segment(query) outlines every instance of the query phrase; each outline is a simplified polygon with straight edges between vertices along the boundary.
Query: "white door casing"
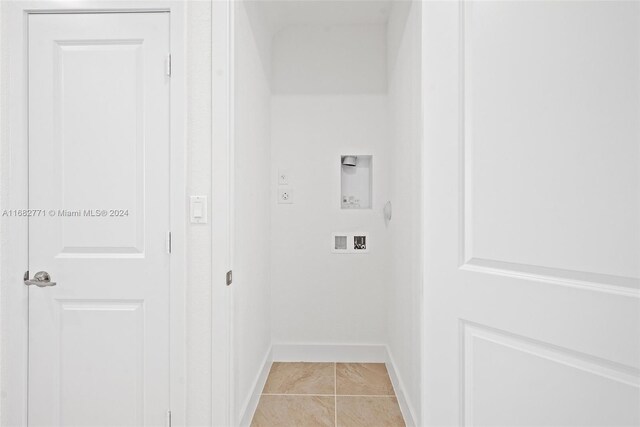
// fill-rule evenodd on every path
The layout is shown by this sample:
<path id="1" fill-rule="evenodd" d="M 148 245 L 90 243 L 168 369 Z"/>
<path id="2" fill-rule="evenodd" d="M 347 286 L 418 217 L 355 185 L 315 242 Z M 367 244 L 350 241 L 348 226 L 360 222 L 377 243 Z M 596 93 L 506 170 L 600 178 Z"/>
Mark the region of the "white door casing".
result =
<path id="1" fill-rule="evenodd" d="M 167 233 L 170 228 L 170 78 L 166 73 L 169 50 L 169 12 L 146 13 L 105 13 L 29 14 L 29 208 L 45 210 L 29 220 L 29 266 L 32 276 L 39 270 L 47 270 L 58 286 L 29 289 L 29 425 L 164 425 L 170 405 L 170 343 L 169 339 L 170 279 Z M 96 216 L 86 216 L 88 210 Z"/>
<path id="2" fill-rule="evenodd" d="M 218 426 L 233 425 L 234 389 L 232 343 L 232 328 L 233 286 L 226 286 L 226 274 L 232 267 L 233 200 L 232 195 L 233 163 L 233 114 L 234 96 L 233 92 L 234 22 L 234 8 L 232 2 L 214 1 L 211 8 L 212 34 L 212 53 L 211 57 L 212 75 L 212 183 L 212 212 L 216 212 L 212 226 L 212 311 L 211 316 L 213 353 L 211 358 L 212 374 L 212 398 L 211 413 L 212 424 Z"/>
<path id="3" fill-rule="evenodd" d="M 424 410 L 424 425 L 640 425 L 640 5 L 636 2 L 477 2 L 425 2 L 423 6 L 425 263 Z"/>

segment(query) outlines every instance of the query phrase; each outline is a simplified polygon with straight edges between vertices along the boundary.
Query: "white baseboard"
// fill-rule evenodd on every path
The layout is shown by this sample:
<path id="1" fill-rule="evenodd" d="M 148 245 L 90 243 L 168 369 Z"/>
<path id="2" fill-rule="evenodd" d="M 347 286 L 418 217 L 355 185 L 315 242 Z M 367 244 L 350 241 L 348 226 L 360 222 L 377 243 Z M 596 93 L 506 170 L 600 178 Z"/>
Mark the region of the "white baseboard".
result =
<path id="1" fill-rule="evenodd" d="M 417 426 L 416 419 L 410 405 L 407 400 L 406 397 L 404 385 L 397 374 L 395 363 L 392 355 L 387 346 L 386 349 L 386 359 L 385 363 L 394 388 L 395 393 L 407 427 L 413 427 Z"/>
<path id="2" fill-rule="evenodd" d="M 385 363 L 387 354 L 386 346 L 381 344 L 363 345 L 333 344 L 273 344 L 273 361 L 290 362 L 340 362 Z"/>
<path id="3" fill-rule="evenodd" d="M 263 359 L 262 368 L 253 383 L 252 393 L 248 396 L 241 412 L 240 426 L 245 427 L 250 425 L 258 405 L 261 394 L 266 382 L 271 366 L 273 360 L 271 347 Z"/>

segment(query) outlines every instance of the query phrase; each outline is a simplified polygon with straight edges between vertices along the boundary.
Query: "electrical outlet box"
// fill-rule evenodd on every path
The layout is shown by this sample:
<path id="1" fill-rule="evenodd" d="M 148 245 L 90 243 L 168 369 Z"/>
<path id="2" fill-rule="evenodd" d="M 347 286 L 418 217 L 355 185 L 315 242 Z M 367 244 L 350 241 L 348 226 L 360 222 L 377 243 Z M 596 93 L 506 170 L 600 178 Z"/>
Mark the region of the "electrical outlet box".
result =
<path id="1" fill-rule="evenodd" d="M 290 175 L 288 171 L 286 170 L 281 169 L 278 173 L 278 185 L 288 185 L 290 182 Z"/>
<path id="2" fill-rule="evenodd" d="M 279 188 L 278 191 L 278 203 L 281 204 L 293 204 L 293 189 L 289 188 Z"/>

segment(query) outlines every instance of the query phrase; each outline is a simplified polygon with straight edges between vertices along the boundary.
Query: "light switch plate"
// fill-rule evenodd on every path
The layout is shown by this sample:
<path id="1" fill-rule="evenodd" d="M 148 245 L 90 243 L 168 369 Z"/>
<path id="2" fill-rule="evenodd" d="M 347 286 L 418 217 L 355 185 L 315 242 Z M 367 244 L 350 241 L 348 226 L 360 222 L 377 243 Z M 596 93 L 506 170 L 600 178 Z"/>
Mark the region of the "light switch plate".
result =
<path id="1" fill-rule="evenodd" d="M 279 188 L 278 191 L 278 203 L 281 204 L 292 204 L 293 202 L 293 189 L 289 188 Z"/>
<path id="2" fill-rule="evenodd" d="M 208 219 L 207 210 L 207 196 L 190 196 L 190 219 L 191 223 L 198 224 L 202 224 L 207 223 Z"/>

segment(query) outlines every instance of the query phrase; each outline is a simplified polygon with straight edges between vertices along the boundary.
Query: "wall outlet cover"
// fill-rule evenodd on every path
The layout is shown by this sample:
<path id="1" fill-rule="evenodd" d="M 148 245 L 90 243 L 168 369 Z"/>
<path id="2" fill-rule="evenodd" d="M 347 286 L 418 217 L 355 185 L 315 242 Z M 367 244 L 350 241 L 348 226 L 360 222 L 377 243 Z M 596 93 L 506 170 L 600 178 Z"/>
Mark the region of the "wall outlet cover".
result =
<path id="1" fill-rule="evenodd" d="M 286 170 L 280 169 L 278 173 L 278 185 L 288 185 L 290 182 L 290 174 L 288 170 Z"/>
<path id="2" fill-rule="evenodd" d="M 281 204 L 293 204 L 293 189 L 289 188 L 279 188 L 278 191 L 278 203 Z"/>

